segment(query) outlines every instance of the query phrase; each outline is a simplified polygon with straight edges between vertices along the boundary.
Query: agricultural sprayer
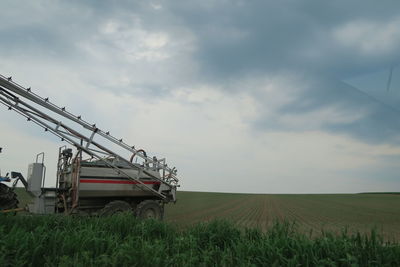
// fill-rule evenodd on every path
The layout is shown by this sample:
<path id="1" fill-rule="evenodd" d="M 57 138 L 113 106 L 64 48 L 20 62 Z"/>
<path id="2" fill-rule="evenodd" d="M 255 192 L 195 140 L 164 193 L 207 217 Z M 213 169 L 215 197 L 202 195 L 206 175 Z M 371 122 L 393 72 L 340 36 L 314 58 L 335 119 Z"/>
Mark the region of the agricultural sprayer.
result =
<path id="1" fill-rule="evenodd" d="M 48 98 L 44 98 L 32 92 L 31 88 L 25 88 L 0 74 L 0 102 L 6 106 L 8 110 L 12 110 L 56 136 L 69 145 L 59 148 L 57 164 L 56 187 L 45 187 L 46 169 L 44 162 L 44 153 L 38 154 L 34 163 L 29 165 L 26 180 L 20 172 L 11 172 L 11 177 L 3 177 L 0 184 L 0 211 L 14 211 L 19 203 L 13 189 L 19 180 L 34 200 L 27 208 L 29 212 L 40 214 L 62 213 L 69 214 L 110 215 L 120 212 L 131 212 L 140 218 L 148 218 L 163 219 L 164 204 L 176 202 L 176 191 L 178 186 L 177 170 L 168 166 L 164 158 L 149 157 L 143 149 L 138 149 L 112 136 L 110 132 L 101 130 L 94 124 L 87 122 L 80 116 L 72 114 L 64 107 L 60 107 L 50 102 Z M 10 182 L 13 180 L 14 186 L 8 186 L 3 182 Z"/>

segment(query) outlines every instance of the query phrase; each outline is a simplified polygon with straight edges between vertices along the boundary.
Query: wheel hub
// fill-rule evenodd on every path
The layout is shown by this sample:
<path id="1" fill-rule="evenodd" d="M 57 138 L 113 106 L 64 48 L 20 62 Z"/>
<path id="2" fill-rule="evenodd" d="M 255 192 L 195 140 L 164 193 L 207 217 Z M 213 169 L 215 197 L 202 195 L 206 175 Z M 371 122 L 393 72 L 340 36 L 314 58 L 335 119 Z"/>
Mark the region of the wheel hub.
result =
<path id="1" fill-rule="evenodd" d="M 156 218 L 156 214 L 154 210 L 152 209 L 147 209 L 145 212 L 144 217 L 147 219 L 154 219 Z"/>

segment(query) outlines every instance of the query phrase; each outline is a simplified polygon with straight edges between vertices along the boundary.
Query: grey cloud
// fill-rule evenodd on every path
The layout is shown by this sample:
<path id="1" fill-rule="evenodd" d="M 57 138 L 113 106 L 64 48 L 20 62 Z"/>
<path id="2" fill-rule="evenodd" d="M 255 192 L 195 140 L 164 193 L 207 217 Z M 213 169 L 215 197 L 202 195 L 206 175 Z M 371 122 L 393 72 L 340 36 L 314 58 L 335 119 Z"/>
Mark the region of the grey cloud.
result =
<path id="1" fill-rule="evenodd" d="M 400 102 L 399 85 L 400 69 L 395 69 L 391 92 L 385 93 L 385 78 L 373 88 L 368 88 L 369 79 L 362 79 L 357 83 L 345 84 L 342 80 L 351 80 L 357 75 L 374 73 L 400 61 L 400 53 L 395 49 L 382 53 L 361 54 L 356 47 L 340 45 L 332 39 L 332 32 L 353 21 L 364 21 L 384 25 L 399 17 L 400 2 L 396 0 L 321 1 L 313 0 L 249 1 L 245 0 L 199 1 L 106 1 L 62 1 L 44 0 L 30 1 L 2 0 L 2 15 L 0 19 L 0 71 L 13 76 L 17 82 L 28 83 L 40 95 L 47 90 L 52 101 L 61 104 L 102 128 L 118 132 L 132 123 L 140 139 L 152 144 L 151 136 L 160 134 L 167 139 L 181 136 L 188 129 L 204 124 L 204 132 L 188 131 L 188 146 L 181 147 L 175 142 L 165 145 L 182 162 L 201 162 L 213 168 L 215 162 L 209 158 L 208 140 L 213 140 L 223 126 L 218 127 L 200 121 L 208 116 L 222 121 L 230 116 L 237 116 L 244 121 L 240 126 L 231 128 L 239 131 L 237 143 L 253 146 L 260 152 L 267 149 L 257 136 L 268 138 L 268 130 L 283 133 L 294 132 L 301 137 L 301 131 L 318 131 L 355 137 L 356 141 L 343 141 L 353 148 L 354 143 L 387 143 L 398 149 L 400 128 L 398 106 Z M 129 55 L 130 49 L 149 33 L 165 33 L 169 42 L 179 42 L 167 47 L 172 56 L 164 61 L 141 61 Z M 196 103 L 196 114 L 185 107 L 193 104 L 184 98 L 177 100 L 173 97 L 178 90 L 194 90 L 205 87 L 209 90 L 222 90 L 217 95 L 230 99 L 227 109 L 218 110 L 214 118 L 203 102 Z M 168 125 L 171 113 L 174 129 L 153 127 L 154 114 L 148 116 L 138 107 L 140 122 L 134 117 L 136 108 L 118 98 L 108 103 L 107 94 L 121 96 L 132 95 L 148 109 L 156 108 L 157 100 L 182 101 L 185 108 L 169 111 L 166 104 L 160 115 Z M 346 170 L 331 177 L 376 177 L 386 172 L 388 179 L 396 181 L 398 156 L 391 156 L 391 149 L 382 149 L 387 158 L 381 157 L 375 161 L 382 165 L 356 171 Z M 20 118 L 16 114 L 0 112 L 0 121 L 5 121 L 6 126 L 35 138 L 57 140 Z M 283 77 L 283 86 L 263 87 L 262 81 L 275 76 L 282 77 L 286 74 L 304 75 L 303 83 L 298 85 Z M 224 180 L 240 179 L 240 173 L 248 169 L 231 167 L 232 179 L 218 164 L 211 173 L 224 185 Z M 301 178 L 308 184 L 315 184 L 309 177 L 310 171 L 299 173 L 277 173 L 275 179 L 288 183 L 288 175 Z M 202 181 L 197 166 L 188 165 L 185 177 L 187 184 Z M 268 178 L 268 167 L 260 156 L 262 169 L 250 168 L 251 177 Z M 112 36 L 101 31 L 108 22 L 117 22 L 121 31 Z M 120 115 L 112 112 L 114 107 L 123 110 L 127 104 L 129 123 L 119 124 Z M 228 159 L 225 150 L 236 146 L 221 135 L 221 148 L 216 151 Z M 317 169 L 324 173 L 318 164 L 303 162 L 302 170 Z M 242 115 L 236 110 L 246 107 L 247 103 L 256 105 Z M 203 140 L 206 152 L 199 151 L 197 143 L 190 140 Z M 241 162 L 243 166 L 258 165 L 250 157 Z M 356 151 L 350 160 L 363 155 L 363 150 L 359 151 L 356 144 Z M 287 161 L 283 160 L 287 151 L 280 151 L 283 169 Z M 236 106 L 240 96 L 250 100 Z M 306 144 L 302 148 L 315 145 L 311 140 L 305 140 Z M 355 191 L 368 187 L 358 184 L 353 187 Z M 333 191 L 329 186 L 339 182 L 333 180 L 324 191 Z M 259 155 L 275 155 L 273 150 Z M 329 143 L 336 138 L 326 134 Z M 379 157 L 378 152 L 365 157 Z M 233 190 L 243 191 L 245 187 L 235 189 L 231 182 Z M 289 138 L 283 134 L 274 138 Z M 173 117 L 179 112 L 186 116 Z M 378 39 L 379 28 L 373 38 Z M 280 100 L 273 99 L 276 93 Z M 186 48 L 185 37 L 189 40 Z"/>
<path id="2" fill-rule="evenodd" d="M 0 31 L 0 36 L 8 36 L 1 43 L 1 48 L 8 52 L 8 54 L 16 54 L 22 56 L 28 56 L 32 54 L 39 54 L 44 57 L 54 57 L 54 55 L 61 57 L 65 57 L 73 54 L 73 50 L 69 43 L 66 42 L 52 31 L 29 25 L 31 26 L 17 27 Z"/>
<path id="3" fill-rule="evenodd" d="M 250 73 L 272 72 L 290 69 L 329 74 L 341 79 L 385 66 L 400 59 L 400 53 L 392 53 L 383 57 L 361 57 L 355 54 L 353 50 L 340 48 L 332 44 L 330 33 L 334 28 L 353 20 L 362 19 L 381 22 L 387 21 L 397 16 L 400 5 L 397 1 L 381 1 L 377 6 L 376 1 L 341 1 L 327 2 L 305 1 L 208 1 L 160 2 L 162 9 L 154 10 L 149 2 L 121 1 L 117 5 L 108 1 L 57 3 L 57 5 L 50 1 L 43 1 L 38 4 L 31 4 L 20 10 L 10 2 L 9 12 L 17 17 L 27 17 L 26 21 L 32 24 L 14 23 L 10 14 L 6 17 L 4 27 L 0 34 L 7 37 L 0 44 L 4 49 L 21 51 L 35 47 L 46 57 L 46 49 L 56 51 L 59 57 L 66 55 L 77 59 L 85 56 L 84 52 L 76 48 L 75 44 L 96 33 L 100 25 L 110 19 L 118 19 L 122 21 L 130 21 L 135 16 L 141 20 L 141 27 L 151 31 L 164 31 L 174 33 L 174 38 L 179 39 L 179 28 L 185 27 L 196 36 L 197 48 L 191 59 L 199 66 L 201 78 L 217 82 L 224 79 Z"/>
<path id="4" fill-rule="evenodd" d="M 383 103 L 338 81 L 343 79 L 385 67 L 400 60 L 400 53 L 392 53 L 382 56 L 361 57 L 352 50 L 336 46 L 332 42 L 330 34 L 334 28 L 359 19 L 381 22 L 389 21 L 397 16 L 400 5 L 398 1 L 360 1 L 345 1 L 202 1 L 160 2 L 162 9 L 154 9 L 147 1 L 120 1 L 116 4 L 106 1 L 84 2 L 80 1 L 66 2 L 43 1 L 27 4 L 22 8 L 13 1 L 9 1 L 6 15 L 0 28 L 0 48 L 8 54 L 28 54 L 38 60 L 44 57 L 55 58 L 61 64 L 69 63 L 71 69 L 84 69 L 91 78 L 85 80 L 93 86 L 113 91 L 127 91 L 133 94 L 162 97 L 175 88 L 184 85 L 207 83 L 215 84 L 229 93 L 235 93 L 237 87 L 229 85 L 237 83 L 244 76 L 261 76 L 284 72 L 304 72 L 316 83 L 306 90 L 300 92 L 295 101 L 274 111 L 277 117 L 267 119 L 262 116 L 252 125 L 257 128 L 288 127 L 281 124 L 279 117 L 289 114 L 305 114 L 332 105 L 339 106 L 349 114 L 361 108 L 369 111 L 365 116 L 351 123 L 320 123 L 318 127 L 333 132 L 346 132 L 369 141 L 390 140 L 396 137 L 399 127 L 395 120 L 397 111 Z M 131 22 L 136 17 L 140 19 L 140 26 L 149 31 L 164 31 L 179 39 L 183 27 L 195 36 L 195 50 L 188 55 L 189 60 L 181 62 L 173 57 L 165 66 L 160 64 L 135 66 L 126 60 L 108 40 L 99 38 L 89 39 L 98 33 L 99 27 L 109 20 Z M 91 70 L 100 64 L 109 65 L 113 74 L 122 73 L 129 77 L 130 73 L 141 73 L 142 69 L 146 70 L 145 78 L 125 86 L 105 84 L 101 78 L 107 73 L 106 69 L 99 71 Z M 86 41 L 99 45 L 101 53 L 108 53 L 108 60 L 102 62 L 92 57 L 76 44 Z M 187 64 L 197 65 L 199 72 L 192 76 L 186 75 Z M 153 74 L 156 68 L 159 73 L 167 73 L 164 78 Z M 247 93 L 253 95 L 258 93 L 250 89 Z M 400 102 L 400 97 L 398 101 L 391 102 L 392 106 Z M 330 78 L 321 80 L 321 76 Z M 22 18 L 15 22 L 15 17 Z"/>
<path id="5" fill-rule="evenodd" d="M 75 1 L 67 3 L 47 1 L 41 1 L 42 4 L 31 4 L 21 10 L 20 5 L 11 6 L 13 1 L 7 3 L 12 7 L 6 8 L 15 18 L 26 18 L 27 22 L 43 21 L 37 27 L 45 27 L 52 29 L 54 34 L 58 29 L 65 30 L 72 29 L 68 32 L 62 32 L 59 37 L 64 36 L 64 40 L 73 39 L 77 36 L 81 37 L 97 28 L 99 23 L 110 18 L 128 19 L 135 14 L 142 19 L 142 26 L 148 29 L 172 31 L 179 25 L 184 25 L 198 36 L 199 50 L 196 59 L 201 61 L 207 68 L 215 66 L 215 70 L 225 72 L 250 68 L 255 69 L 259 68 L 290 67 L 288 63 L 304 65 L 297 59 L 302 58 L 299 54 L 305 46 L 313 46 L 319 35 L 330 30 L 334 27 L 353 20 L 362 19 L 384 21 L 397 16 L 400 5 L 399 1 L 382 1 L 378 4 L 374 1 L 337 1 L 331 2 L 301 1 L 204 1 L 160 2 L 162 9 L 156 10 L 147 1 L 119 1 L 117 5 L 108 1 L 83 2 Z M 9 15 L 4 18 L 5 25 L 11 29 L 20 24 L 23 19 L 16 23 L 12 21 L 13 17 Z M 25 27 L 36 27 L 27 25 L 21 24 Z M 243 34 L 243 38 L 239 38 L 239 34 Z M 328 46 L 327 52 L 332 52 Z"/>
<path id="6" fill-rule="evenodd" d="M 202 63 L 203 71 L 214 78 L 239 75 L 245 72 L 275 71 L 281 69 L 306 69 L 310 71 L 328 73 L 340 78 L 365 71 L 371 68 L 376 68 L 378 64 L 387 66 L 388 62 L 399 61 L 399 53 L 393 53 L 387 58 L 361 58 L 355 55 L 352 50 L 348 50 L 337 47 L 332 44 L 329 34 L 334 28 L 350 21 L 361 19 L 376 21 L 385 21 L 398 16 L 400 3 L 395 1 L 382 1 L 377 6 L 376 1 L 341 1 L 327 2 L 305 1 L 238 1 L 236 6 L 229 1 L 222 4 L 196 5 L 192 3 L 184 5 L 179 4 L 172 7 L 176 15 L 181 17 L 184 23 L 195 32 L 200 43 L 195 59 Z M 243 38 L 231 39 L 228 33 L 233 30 L 243 34 Z"/>
<path id="7" fill-rule="evenodd" d="M 318 82 L 314 82 L 303 90 L 299 90 L 294 100 L 287 104 L 283 105 L 274 112 L 274 118 L 269 115 L 261 115 L 257 120 L 253 122 L 253 126 L 261 131 L 270 130 L 283 129 L 291 131 L 316 130 L 321 130 L 333 133 L 347 134 L 355 138 L 370 143 L 400 143 L 400 122 L 398 118 L 400 114 L 400 110 L 395 106 L 390 105 L 350 85 L 340 81 L 328 78 L 320 78 Z M 344 121 L 331 119 L 328 114 L 324 114 L 325 117 L 320 117 L 318 122 L 313 121 L 313 117 L 309 115 L 310 121 L 304 121 L 304 124 L 287 125 L 282 121 L 282 117 L 286 116 L 301 117 L 307 118 L 308 114 L 322 112 L 325 107 L 332 107 L 339 112 Z M 345 120 L 347 115 L 350 120 Z"/>

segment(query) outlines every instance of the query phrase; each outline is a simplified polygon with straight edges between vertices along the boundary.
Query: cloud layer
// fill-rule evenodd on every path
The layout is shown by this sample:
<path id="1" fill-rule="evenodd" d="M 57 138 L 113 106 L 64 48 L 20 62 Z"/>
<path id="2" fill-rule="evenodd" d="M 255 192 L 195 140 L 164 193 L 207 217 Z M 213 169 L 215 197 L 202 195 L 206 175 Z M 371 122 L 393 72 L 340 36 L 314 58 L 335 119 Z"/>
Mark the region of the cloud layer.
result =
<path id="1" fill-rule="evenodd" d="M 6 1 L 3 5 L 6 10 L 0 19 L 0 73 L 14 76 L 15 80 L 60 104 L 139 146 L 144 147 L 158 156 L 166 157 L 180 169 L 184 190 L 250 192 L 349 192 L 387 190 L 400 190 L 400 183 L 396 176 L 398 169 L 399 135 L 400 73 L 398 69 L 400 40 L 400 4 L 395 1 L 381 1 L 378 6 L 375 1 L 337 1 L 328 3 L 304 1 L 200 1 L 171 2 L 121 1 L 115 5 L 103 0 L 92 4 L 76 1 L 38 1 L 32 2 Z M 56 150 L 58 142 L 42 134 L 16 119 L 16 114 L 0 112 L 0 119 L 8 130 L 0 135 L 6 146 L 10 146 L 8 166 L 23 168 L 25 163 L 15 161 L 16 155 L 26 148 L 10 133 L 19 132 Z M 394 70 L 390 90 L 386 89 L 390 67 Z M 31 148 L 26 153 L 34 154 L 38 152 Z"/>

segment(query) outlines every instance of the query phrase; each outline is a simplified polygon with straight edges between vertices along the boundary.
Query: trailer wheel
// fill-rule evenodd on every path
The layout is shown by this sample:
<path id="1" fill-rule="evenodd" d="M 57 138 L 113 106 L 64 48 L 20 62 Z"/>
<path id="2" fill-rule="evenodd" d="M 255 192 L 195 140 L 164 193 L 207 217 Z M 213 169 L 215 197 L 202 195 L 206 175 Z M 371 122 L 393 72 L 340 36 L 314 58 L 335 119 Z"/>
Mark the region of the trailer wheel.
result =
<path id="1" fill-rule="evenodd" d="M 99 215 L 102 216 L 109 216 L 124 212 L 131 212 L 132 210 L 131 206 L 127 202 L 123 201 L 113 201 L 109 203 L 100 211 Z"/>
<path id="2" fill-rule="evenodd" d="M 164 211 L 163 207 L 156 201 L 152 200 L 145 200 L 145 201 L 140 202 L 135 211 L 135 214 L 138 218 L 145 219 L 163 220 Z"/>
<path id="3" fill-rule="evenodd" d="M 17 196 L 15 192 L 10 188 L 7 185 L 0 183 L 0 211 L 5 210 L 16 209 L 18 206 L 19 201 L 17 200 Z"/>

